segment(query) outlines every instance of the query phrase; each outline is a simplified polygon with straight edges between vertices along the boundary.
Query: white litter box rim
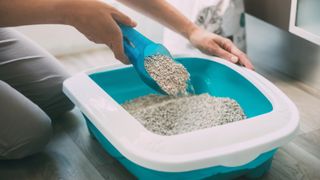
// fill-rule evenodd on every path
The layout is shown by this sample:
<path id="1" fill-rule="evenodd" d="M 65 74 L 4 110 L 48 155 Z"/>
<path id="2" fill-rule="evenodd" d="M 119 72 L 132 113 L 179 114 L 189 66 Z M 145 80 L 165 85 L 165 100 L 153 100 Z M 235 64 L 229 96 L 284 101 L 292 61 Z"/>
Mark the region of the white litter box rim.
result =
<path id="1" fill-rule="evenodd" d="M 63 85 L 63 91 L 73 102 L 89 119 L 94 125 L 123 156 L 129 160 L 141 166 L 154 170 L 165 172 L 180 172 L 193 170 L 216 166 L 234 167 L 243 165 L 253 160 L 263 153 L 274 149 L 289 142 L 297 132 L 299 123 L 299 114 L 297 108 L 289 98 L 269 81 L 254 71 L 235 65 L 225 60 L 215 57 L 203 55 L 198 55 L 194 58 L 201 58 L 213 61 L 224 65 L 239 73 L 259 89 L 267 98 L 271 102 L 273 109 L 271 112 L 247 119 L 247 120 L 231 123 L 220 126 L 199 130 L 188 133 L 170 136 L 163 136 L 152 133 L 146 129 L 132 116 L 126 111 L 110 96 L 97 85 L 88 75 L 92 73 L 128 67 L 123 65 L 108 66 L 94 69 L 80 73 L 66 80 Z"/>

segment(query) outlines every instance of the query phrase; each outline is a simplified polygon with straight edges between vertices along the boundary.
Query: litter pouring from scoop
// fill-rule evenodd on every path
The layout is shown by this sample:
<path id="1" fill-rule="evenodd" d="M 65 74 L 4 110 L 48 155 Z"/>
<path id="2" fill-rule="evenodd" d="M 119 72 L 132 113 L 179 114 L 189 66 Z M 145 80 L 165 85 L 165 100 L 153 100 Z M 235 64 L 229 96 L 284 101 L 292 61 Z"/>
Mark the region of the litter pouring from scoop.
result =
<path id="1" fill-rule="evenodd" d="M 182 95 L 193 94 L 194 90 L 190 81 L 190 75 L 184 66 L 180 63 L 176 62 L 168 50 L 161 44 L 156 43 L 152 41 L 137 31 L 133 28 L 124 25 L 120 25 L 121 30 L 123 35 L 123 39 L 124 49 L 126 54 L 141 78 L 146 84 L 155 90 L 163 94 L 174 96 L 178 96 Z"/>

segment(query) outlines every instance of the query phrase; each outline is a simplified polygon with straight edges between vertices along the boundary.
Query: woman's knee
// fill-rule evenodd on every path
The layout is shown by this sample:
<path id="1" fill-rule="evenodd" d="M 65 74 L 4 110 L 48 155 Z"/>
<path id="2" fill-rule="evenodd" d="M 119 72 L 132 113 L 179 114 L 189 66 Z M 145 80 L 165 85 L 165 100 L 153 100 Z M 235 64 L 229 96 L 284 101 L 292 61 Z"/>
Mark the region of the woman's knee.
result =
<path id="1" fill-rule="evenodd" d="M 13 88 L 4 82 L 0 80 L 0 107 L 1 105 L 0 112 L 0 159 L 17 159 L 22 158 L 26 156 L 31 155 L 43 149 L 43 148 L 48 142 L 52 133 L 51 121 L 49 117 L 35 104 Z"/>
<path id="2" fill-rule="evenodd" d="M 53 119 L 54 119 L 60 116 L 66 112 L 74 108 L 74 104 L 70 101 L 68 97 L 64 94 L 62 90 L 63 82 L 67 77 L 61 77 L 61 79 L 55 81 L 54 83 L 52 82 L 54 85 L 52 88 L 54 96 L 46 103 L 49 105 L 43 108 L 46 113 Z"/>
<path id="3" fill-rule="evenodd" d="M 11 29 L 1 29 L 0 32 L 2 40 L 13 42 L 4 44 L 0 47 L 1 55 L 0 62 L 6 66 L 0 66 L 1 78 L 6 79 L 6 82 L 36 104 L 48 114 L 52 118 L 54 118 L 73 108 L 73 104 L 71 102 L 62 92 L 62 84 L 65 79 L 69 77 L 68 73 L 62 66 L 57 59 L 31 40 L 23 35 Z"/>
<path id="4" fill-rule="evenodd" d="M 23 129 L 23 131 L 18 132 L 17 131 L 14 139 L 18 141 L 10 142 L 8 142 L 7 147 L 4 148 L 7 149 L 3 152 L 0 152 L 0 159 L 20 159 L 37 153 L 41 151 L 42 151 L 49 141 L 52 134 L 51 120 L 47 117 L 38 117 L 42 119 L 34 120 L 30 121 L 30 126 Z M 22 122 L 26 119 L 21 119 Z"/>

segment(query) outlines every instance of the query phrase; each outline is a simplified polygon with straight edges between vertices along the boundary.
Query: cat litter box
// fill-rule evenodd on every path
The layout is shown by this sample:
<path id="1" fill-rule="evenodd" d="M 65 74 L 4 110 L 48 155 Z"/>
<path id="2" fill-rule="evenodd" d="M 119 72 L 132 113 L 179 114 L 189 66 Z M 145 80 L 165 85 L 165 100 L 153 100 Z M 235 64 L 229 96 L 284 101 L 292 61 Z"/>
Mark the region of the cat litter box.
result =
<path id="1" fill-rule="evenodd" d="M 188 69 L 191 75 L 191 81 L 197 94 L 208 93 L 213 96 L 234 98 L 246 113 L 247 119 L 219 126 L 171 136 L 163 136 L 150 132 L 119 105 L 126 101 L 152 93 L 157 93 L 152 89 L 144 84 L 132 66 L 112 66 L 92 70 L 88 72 L 75 75 L 64 82 L 64 92 L 72 100 L 85 116 L 90 133 L 98 140 L 106 151 L 115 158 L 135 176 L 140 179 L 202 179 L 206 178 L 219 179 L 231 179 L 243 176 L 247 178 L 258 178 L 268 171 L 271 165 L 272 158 L 278 147 L 287 143 L 293 138 L 298 129 L 299 117 L 297 109 L 287 96 L 266 79 L 253 71 L 235 65 L 221 59 L 207 56 L 198 56 L 197 58 L 189 57 L 180 57 L 176 59 Z"/>

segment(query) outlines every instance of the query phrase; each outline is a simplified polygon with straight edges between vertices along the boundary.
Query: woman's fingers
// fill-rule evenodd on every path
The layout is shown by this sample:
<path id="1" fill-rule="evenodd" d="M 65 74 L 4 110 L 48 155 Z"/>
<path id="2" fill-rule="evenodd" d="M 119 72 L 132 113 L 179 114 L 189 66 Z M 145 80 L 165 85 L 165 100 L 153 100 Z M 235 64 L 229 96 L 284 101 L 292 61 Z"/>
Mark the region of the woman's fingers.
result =
<path id="1" fill-rule="evenodd" d="M 111 13 L 114 23 L 112 23 L 114 27 L 115 31 L 114 35 L 111 42 L 110 43 L 109 47 L 111 48 L 113 52 L 115 57 L 123 63 L 126 64 L 130 64 L 130 62 L 124 52 L 123 43 L 122 38 L 123 40 L 122 34 L 120 28 L 117 23 L 120 23 L 129 26 L 134 27 L 138 24 L 129 17 L 116 9 L 115 9 L 113 13 Z"/>
<path id="2" fill-rule="evenodd" d="M 254 66 L 253 65 L 246 55 L 244 54 L 246 53 L 244 53 L 236 47 L 235 46 L 231 48 L 231 53 L 239 57 L 239 60 L 241 64 L 250 69 L 254 70 Z"/>
<path id="3" fill-rule="evenodd" d="M 122 63 L 126 64 L 130 64 L 130 62 L 124 52 L 123 45 L 122 41 L 115 41 L 117 40 L 110 42 L 111 43 L 107 46 L 109 46 L 113 52 L 116 59 L 120 60 Z"/>
<path id="4" fill-rule="evenodd" d="M 220 48 L 214 49 L 216 50 L 212 53 L 214 54 L 233 63 L 237 63 L 239 60 L 240 59 L 236 56 L 223 49 L 219 47 Z"/>
<path id="5" fill-rule="evenodd" d="M 254 68 L 252 64 L 245 54 L 234 45 L 232 41 L 226 38 L 221 37 L 219 40 L 219 43 L 222 48 L 228 52 L 232 54 L 232 55 L 237 57 L 239 61 L 239 63 L 250 69 L 254 69 Z"/>
<path id="6" fill-rule="evenodd" d="M 135 22 L 129 17 L 124 14 L 113 7 L 102 1 L 73 1 L 78 4 L 81 11 L 76 11 L 75 9 L 76 14 L 72 14 L 72 16 L 68 19 L 68 23 L 76 28 L 86 36 L 90 40 L 96 43 L 108 45 L 114 53 L 114 55 L 117 59 L 126 64 L 130 64 L 129 63 L 128 59 L 124 52 L 122 34 L 121 30 L 118 24 L 119 23 L 129 26 L 136 26 L 136 22 Z"/>
<path id="7" fill-rule="evenodd" d="M 253 66 L 250 61 L 245 54 L 236 47 L 231 40 L 228 39 L 216 34 L 208 32 L 200 28 L 197 28 L 189 37 L 189 41 L 196 47 L 201 51 L 207 54 L 212 55 L 216 55 L 234 63 L 239 63 L 250 69 L 254 69 Z"/>
<path id="8" fill-rule="evenodd" d="M 108 32 L 110 38 L 107 38 L 104 43 L 108 45 L 111 50 L 113 51 L 115 58 L 119 60 L 123 63 L 126 64 L 130 64 L 130 63 L 126 55 L 125 54 L 123 46 L 122 35 L 120 28 L 117 23 L 113 20 L 112 19 L 108 26 L 109 30 Z"/>
<path id="9" fill-rule="evenodd" d="M 117 22 L 128 26 L 134 27 L 138 24 L 136 22 L 131 19 L 131 18 L 119 11 L 115 9 L 114 13 L 111 14 L 112 18 Z"/>

